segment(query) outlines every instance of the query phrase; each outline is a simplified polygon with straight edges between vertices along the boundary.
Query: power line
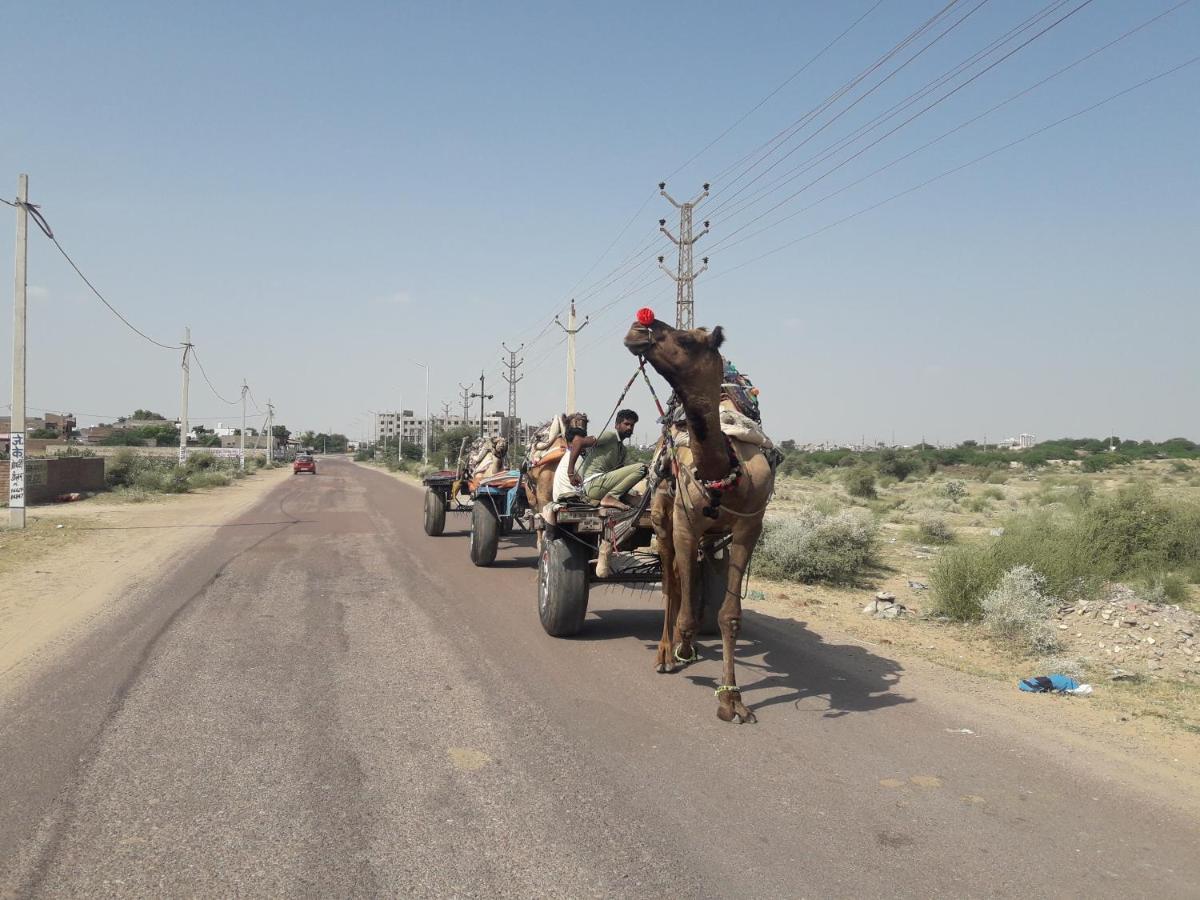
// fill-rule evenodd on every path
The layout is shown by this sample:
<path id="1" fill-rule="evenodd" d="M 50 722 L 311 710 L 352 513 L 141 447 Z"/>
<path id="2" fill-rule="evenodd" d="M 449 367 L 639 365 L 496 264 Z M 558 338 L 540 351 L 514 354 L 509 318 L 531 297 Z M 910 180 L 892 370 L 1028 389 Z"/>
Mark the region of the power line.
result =
<path id="1" fill-rule="evenodd" d="M 799 196 L 804 191 L 833 172 L 857 158 L 919 117 L 951 97 L 1075 14 L 1095 1 L 1084 0 L 1074 8 L 969 78 L 853 154 L 813 181 L 784 198 L 769 208 L 732 231 L 710 249 L 710 255 L 737 234 Z"/>
<path id="2" fill-rule="evenodd" d="M 192 348 L 192 357 L 197 363 L 204 379 L 210 390 L 218 399 L 227 404 L 232 405 L 236 405 L 240 400 L 230 400 L 226 398 L 217 391 L 209 377 L 196 351 L 194 345 Z"/>
<path id="3" fill-rule="evenodd" d="M 15 204 L 4 201 L 11 206 L 24 205 L 28 212 L 45 236 L 51 241 L 71 267 L 97 298 L 124 324 L 133 332 L 147 341 L 163 349 L 174 350 L 182 349 L 182 345 L 176 344 L 166 344 L 154 339 L 136 327 L 109 302 L 86 276 L 63 247 L 55 235 L 41 212 L 39 207 L 33 204 Z"/>
<path id="4" fill-rule="evenodd" d="M 1028 141 L 1054 128 L 1080 117 L 1147 85 L 1176 73 L 1200 61 L 1200 56 L 1195 56 L 1169 69 L 1141 81 L 1088 106 L 1039 128 L 1017 139 L 995 148 L 985 153 L 849 215 L 841 218 L 723 271 L 712 278 L 714 280 L 825 232 L 837 226 L 881 207 L 979 163 L 1006 150 Z"/>
<path id="5" fill-rule="evenodd" d="M 1194 0 L 1182 0 L 1173 6 L 1131 28 L 1107 43 L 1094 49 L 1029 86 L 923 144 L 911 150 L 804 207 L 786 215 L 763 227 L 730 242 L 726 237 L 712 248 L 710 255 L 727 250 L 768 231 L 787 221 L 856 186 L 935 145 L 950 136 L 966 128 L 1035 90 L 1158 21 Z"/>
<path id="6" fill-rule="evenodd" d="M 882 4 L 884 0 L 878 0 L 872 6 L 799 68 L 705 146 L 667 176 L 668 181 L 726 137 L 731 132 L 781 91 L 843 39 Z"/>
<path id="7" fill-rule="evenodd" d="M 884 122 L 898 114 L 952 79 L 1018 34 L 1031 28 L 1071 0 L 1053 0 L 1047 7 L 1023 21 L 939 77 L 933 80 L 846 136 L 837 140 L 762 188 L 732 211 L 725 214 L 726 220 L 744 211 L 777 188 L 794 180 L 801 174 L 846 148 Z M 965 16 L 949 29 L 891 73 L 882 81 L 848 107 L 837 114 L 806 139 L 791 149 L 756 178 L 766 174 L 847 113 L 859 102 L 895 75 L 964 20 Z M 711 216 L 723 213 L 754 181 L 744 185 L 707 213 Z M 972 14 L 978 6 L 967 14 Z"/>

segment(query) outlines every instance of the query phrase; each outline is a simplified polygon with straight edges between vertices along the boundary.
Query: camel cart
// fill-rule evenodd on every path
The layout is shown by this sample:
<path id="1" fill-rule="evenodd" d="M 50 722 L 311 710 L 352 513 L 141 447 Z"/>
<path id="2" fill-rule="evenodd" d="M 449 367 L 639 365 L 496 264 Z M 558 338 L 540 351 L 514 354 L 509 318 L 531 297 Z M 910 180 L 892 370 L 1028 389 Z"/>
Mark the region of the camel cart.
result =
<path id="1" fill-rule="evenodd" d="M 472 513 L 468 486 L 455 471 L 443 470 L 425 477 L 422 482 L 426 488 L 424 502 L 424 531 L 429 536 L 439 536 L 444 533 L 447 513 Z"/>
<path id="2" fill-rule="evenodd" d="M 532 514 L 529 508 L 522 473 L 517 470 L 509 470 L 483 479 L 470 487 L 472 517 L 469 550 L 472 563 L 480 568 L 493 564 L 497 553 L 499 538 L 512 532 L 515 527 L 527 531 L 532 530 Z"/>
<path id="3" fill-rule="evenodd" d="M 602 507 L 583 501 L 557 504 L 552 525 L 540 515 L 534 515 L 534 528 L 542 532 L 538 565 L 538 612 L 543 629 L 551 636 L 569 638 L 582 630 L 592 584 L 653 584 L 662 582 L 661 560 L 654 548 L 654 537 L 648 509 L 644 506 L 630 512 Z M 696 611 L 700 635 L 718 634 L 717 615 L 726 591 L 728 563 L 726 536 L 702 546 L 697 597 L 700 608 Z M 606 575 L 597 574 L 601 537 L 611 540 L 615 549 Z"/>

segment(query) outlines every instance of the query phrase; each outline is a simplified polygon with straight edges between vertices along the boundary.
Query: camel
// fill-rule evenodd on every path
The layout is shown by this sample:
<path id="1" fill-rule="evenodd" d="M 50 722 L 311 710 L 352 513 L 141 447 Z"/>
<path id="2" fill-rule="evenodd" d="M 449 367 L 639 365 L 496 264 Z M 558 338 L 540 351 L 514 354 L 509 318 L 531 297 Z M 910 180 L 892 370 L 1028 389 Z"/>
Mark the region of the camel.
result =
<path id="1" fill-rule="evenodd" d="M 664 673 L 695 659 L 694 639 L 697 631 L 698 552 L 704 541 L 720 535 L 730 535 L 728 577 L 718 619 L 722 639 L 723 675 L 717 690 L 719 719 L 738 724 L 757 721 L 743 702 L 734 672 L 734 652 L 741 625 L 741 588 L 774 486 L 774 468 L 760 447 L 727 440 L 721 429 L 720 410 L 724 363 L 719 351 L 724 339 L 723 328 L 683 330 L 672 328 L 644 309 L 623 340 L 628 351 L 644 359 L 672 386 L 686 416 L 689 446 L 677 448 L 673 472 L 658 483 L 651 504 L 652 522 L 661 559 L 665 610 L 663 634 L 657 648 L 656 671 Z"/>
<path id="2" fill-rule="evenodd" d="M 586 413 L 574 412 L 557 415 L 537 436 L 530 446 L 525 487 L 528 501 L 535 511 L 540 512 L 551 502 L 554 475 L 557 464 L 566 451 L 565 433 L 569 427 L 588 428 L 588 417 Z"/>

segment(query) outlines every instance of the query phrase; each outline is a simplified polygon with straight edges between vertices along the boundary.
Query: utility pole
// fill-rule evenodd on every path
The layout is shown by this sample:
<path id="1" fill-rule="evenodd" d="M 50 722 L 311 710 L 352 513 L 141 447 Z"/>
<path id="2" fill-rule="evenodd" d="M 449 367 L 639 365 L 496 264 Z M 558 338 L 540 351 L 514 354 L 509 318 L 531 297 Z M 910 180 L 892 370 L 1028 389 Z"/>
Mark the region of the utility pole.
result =
<path id="1" fill-rule="evenodd" d="M 479 381 L 480 387 L 479 392 L 471 392 L 469 397 L 474 398 L 478 397 L 480 401 L 480 413 L 479 426 L 481 439 L 485 436 L 484 417 L 484 401 L 494 399 L 494 396 L 485 392 L 485 376 L 482 370 Z"/>
<path id="2" fill-rule="evenodd" d="M 516 375 L 516 369 L 524 363 L 524 359 L 517 360 L 517 354 L 523 349 L 524 343 L 515 350 L 511 350 L 502 342 L 503 349 L 509 353 L 509 358 L 506 362 L 502 357 L 502 363 L 508 368 L 508 374 L 501 377 L 509 384 L 508 413 L 509 432 L 508 439 L 510 446 L 516 446 L 516 385 L 525 375 Z"/>
<path id="3" fill-rule="evenodd" d="M 427 465 L 429 461 L 429 457 L 431 448 L 431 427 L 429 400 L 429 379 L 430 369 L 427 363 L 418 363 L 414 363 L 424 369 L 425 375 L 425 412 L 424 443 L 423 462 Z"/>
<path id="4" fill-rule="evenodd" d="M 267 442 L 266 446 L 267 452 L 267 462 L 269 466 L 274 466 L 274 454 L 273 450 L 274 440 L 273 430 L 274 408 L 269 397 L 267 403 L 268 408 L 267 425 Z"/>
<path id="5" fill-rule="evenodd" d="M 22 530 L 26 525 L 25 508 L 26 402 L 27 272 L 28 202 L 28 175 L 21 174 L 18 181 L 16 235 L 13 354 L 12 399 L 10 422 L 10 460 L 8 494 L 9 508 L 9 527 Z"/>
<path id="6" fill-rule="evenodd" d="M 463 416 L 463 420 L 462 424 L 464 427 L 469 426 L 469 409 L 471 396 L 471 386 L 459 383 L 460 393 L 460 399 L 462 404 Z"/>
<path id="7" fill-rule="evenodd" d="M 576 346 L 576 335 L 588 324 L 590 317 L 585 317 L 584 322 L 576 326 L 576 317 L 575 302 L 572 298 L 569 311 L 568 323 L 565 327 L 556 315 L 555 322 L 567 334 L 567 405 L 566 412 L 570 414 L 576 411 L 575 402 Z"/>
<path id="8" fill-rule="evenodd" d="M 240 469 L 244 471 L 245 467 L 245 445 L 246 423 L 246 397 L 249 389 L 244 377 L 241 392 L 242 418 L 242 423 L 240 431 Z"/>
<path id="9" fill-rule="evenodd" d="M 665 182 L 660 182 L 659 187 L 661 195 L 680 211 L 679 237 L 674 236 L 666 227 L 666 219 L 659 219 L 660 230 L 678 246 L 677 273 L 672 273 L 663 265 L 664 257 L 658 256 L 660 268 L 677 283 L 676 329 L 694 329 L 694 304 L 693 283 L 695 278 L 707 269 L 707 257 L 703 258 L 701 270 L 693 271 L 693 245 L 709 231 L 709 222 L 705 220 L 703 231 L 693 236 L 692 215 L 695 206 L 708 196 L 710 184 L 704 183 L 702 192 L 692 200 L 681 204 L 665 191 Z"/>
<path id="10" fill-rule="evenodd" d="M 192 347 L 190 339 L 190 327 L 185 327 L 185 332 L 183 344 L 183 353 L 181 366 L 182 372 L 179 465 L 185 464 L 187 455 L 187 438 L 189 430 L 188 415 L 189 369 L 188 355 Z"/>

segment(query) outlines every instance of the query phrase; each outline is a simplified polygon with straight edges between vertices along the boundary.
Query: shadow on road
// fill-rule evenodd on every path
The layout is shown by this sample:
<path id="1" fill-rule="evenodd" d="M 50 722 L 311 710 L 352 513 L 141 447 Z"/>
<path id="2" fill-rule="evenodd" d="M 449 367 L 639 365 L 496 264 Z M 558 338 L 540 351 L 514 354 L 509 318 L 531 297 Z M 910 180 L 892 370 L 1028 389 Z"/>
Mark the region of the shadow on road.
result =
<path id="1" fill-rule="evenodd" d="M 901 663 L 873 652 L 868 647 L 855 643 L 833 643 L 807 628 L 807 623 L 746 609 L 744 613 L 742 633 L 737 646 L 737 672 L 746 704 L 758 710 L 787 703 L 806 712 L 820 712 L 823 718 L 838 718 L 854 712 L 866 712 L 914 702 L 914 698 L 896 692 L 903 670 Z M 597 641 L 632 637 L 645 643 L 648 661 L 662 633 L 662 609 L 599 609 L 589 616 L 583 632 L 575 640 Z M 720 637 L 705 638 L 699 641 L 699 652 L 705 660 L 720 660 Z M 680 674 L 698 686 L 715 689 L 718 683 L 717 677 L 685 668 Z M 812 697 L 828 705 L 822 710 L 802 702 Z"/>

